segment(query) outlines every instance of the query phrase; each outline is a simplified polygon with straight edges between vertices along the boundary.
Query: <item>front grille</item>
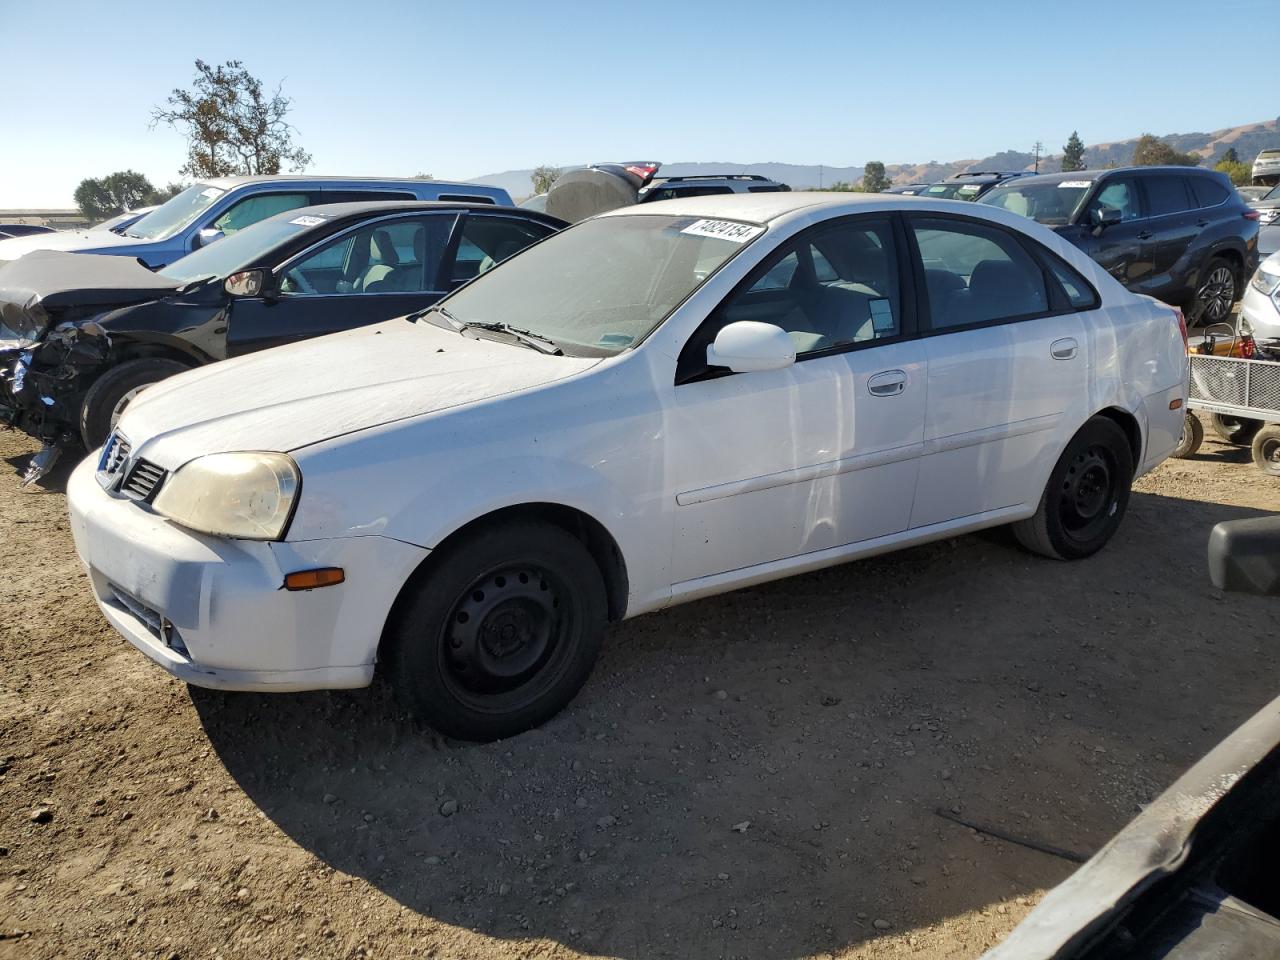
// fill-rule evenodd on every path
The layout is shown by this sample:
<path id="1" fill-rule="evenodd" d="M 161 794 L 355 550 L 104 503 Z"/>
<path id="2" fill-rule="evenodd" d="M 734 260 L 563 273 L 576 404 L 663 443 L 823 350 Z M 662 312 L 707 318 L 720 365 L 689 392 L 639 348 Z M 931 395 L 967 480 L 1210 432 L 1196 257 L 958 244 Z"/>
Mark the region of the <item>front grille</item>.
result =
<path id="1" fill-rule="evenodd" d="M 149 503 L 158 491 L 166 476 L 166 471 L 140 456 L 132 465 L 120 488 L 121 492 L 133 499 Z"/>
<path id="2" fill-rule="evenodd" d="M 110 588 L 112 598 L 118 606 L 126 610 L 145 625 L 149 632 L 158 639 L 164 640 L 165 624 L 163 617 L 157 612 L 111 583 Z"/>
<path id="3" fill-rule="evenodd" d="M 120 433 L 112 433 L 103 449 L 98 468 L 99 472 L 108 477 L 113 476 L 123 465 L 128 460 L 131 450 L 129 442 Z"/>

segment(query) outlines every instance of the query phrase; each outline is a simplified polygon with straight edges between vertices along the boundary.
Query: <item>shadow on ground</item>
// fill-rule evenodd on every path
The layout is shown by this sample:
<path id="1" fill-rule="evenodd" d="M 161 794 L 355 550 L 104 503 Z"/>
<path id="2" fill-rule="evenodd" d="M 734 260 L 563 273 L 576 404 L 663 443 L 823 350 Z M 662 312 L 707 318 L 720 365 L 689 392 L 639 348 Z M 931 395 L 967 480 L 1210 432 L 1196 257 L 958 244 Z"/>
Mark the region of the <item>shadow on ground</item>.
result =
<path id="1" fill-rule="evenodd" d="M 944 542 L 692 604 L 616 626 L 592 681 L 571 708 L 542 729 L 496 745 L 446 743 L 400 718 L 383 692 L 286 696 L 192 694 L 203 725 L 226 767 L 255 803 L 295 841 L 336 870 L 361 876 L 414 912 L 500 938 L 546 937 L 578 949 L 622 957 L 796 956 L 838 950 L 872 937 L 874 918 L 906 930 L 1055 884 L 1073 865 L 1036 852 L 983 838 L 934 814 L 940 808 L 1062 847 L 1092 852 L 1197 757 L 1276 693 L 1273 612 L 1260 598 L 1225 598 L 1208 585 L 1203 551 L 1211 524 L 1256 512 L 1136 493 L 1118 540 L 1091 561 L 1065 565 L 1028 556 L 998 534 Z"/>

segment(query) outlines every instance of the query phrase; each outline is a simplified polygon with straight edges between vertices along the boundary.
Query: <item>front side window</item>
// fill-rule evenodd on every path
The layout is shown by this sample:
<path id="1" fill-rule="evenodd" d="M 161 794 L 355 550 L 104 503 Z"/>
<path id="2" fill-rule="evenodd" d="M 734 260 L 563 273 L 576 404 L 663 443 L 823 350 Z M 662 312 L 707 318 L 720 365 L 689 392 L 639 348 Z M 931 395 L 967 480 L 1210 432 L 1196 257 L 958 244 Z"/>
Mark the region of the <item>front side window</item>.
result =
<path id="1" fill-rule="evenodd" d="M 341 236 L 286 268 L 281 278 L 280 293 L 297 295 L 428 292 L 436 289 L 440 263 L 454 218 L 448 214 L 375 223 Z"/>
<path id="2" fill-rule="evenodd" d="M 311 204 L 310 197 L 307 193 L 273 193 L 250 196 L 234 204 L 214 221 L 213 227 L 229 236 L 249 226 L 274 215 Z"/>
<path id="3" fill-rule="evenodd" d="M 1014 237 L 1002 230 L 971 222 L 926 218 L 912 218 L 912 226 L 923 264 L 932 326 L 935 330 L 971 327 L 1045 313 L 1050 305 L 1042 269 Z"/>
<path id="4" fill-rule="evenodd" d="M 632 214 L 587 220 L 563 231 L 476 278 L 441 303 L 454 320 L 431 318 L 439 323 L 504 323 L 553 341 L 569 354 L 610 357 L 641 341 L 713 273 L 765 231 L 763 226 L 736 221 L 680 216 Z"/>
<path id="5" fill-rule="evenodd" d="M 899 287 L 899 264 L 891 226 L 887 220 L 861 219 L 822 228 L 784 246 L 757 269 L 757 278 L 729 297 L 688 343 L 681 356 L 682 368 L 705 360 L 705 348 L 726 325 L 739 321 L 757 321 L 776 325 L 790 334 L 799 357 L 897 336 L 902 332 Z M 682 379 L 693 371 L 686 369 L 678 375 Z"/>
<path id="6" fill-rule="evenodd" d="M 464 221 L 452 273 L 452 282 L 457 283 L 466 282 L 526 248 L 552 231 L 547 227 L 531 222 L 500 217 L 472 215 Z"/>
<path id="7" fill-rule="evenodd" d="M 157 240 L 167 239 L 180 231 L 197 219 L 204 211 L 226 192 L 222 188 L 201 184 L 196 184 L 179 193 L 150 213 L 141 218 L 126 230 L 126 235 L 140 239 Z"/>
<path id="8" fill-rule="evenodd" d="M 1126 178 L 1107 181 L 1089 203 L 1088 211 L 1089 221 L 1094 224 L 1100 221 L 1102 210 L 1109 209 L 1119 210 L 1122 221 L 1139 220 L 1143 215 L 1135 181 Z"/>
<path id="9" fill-rule="evenodd" d="M 1151 217 L 1156 217 L 1184 212 L 1190 208 L 1188 193 L 1184 186 L 1184 177 L 1170 175 L 1148 177 L 1145 182 Z"/>

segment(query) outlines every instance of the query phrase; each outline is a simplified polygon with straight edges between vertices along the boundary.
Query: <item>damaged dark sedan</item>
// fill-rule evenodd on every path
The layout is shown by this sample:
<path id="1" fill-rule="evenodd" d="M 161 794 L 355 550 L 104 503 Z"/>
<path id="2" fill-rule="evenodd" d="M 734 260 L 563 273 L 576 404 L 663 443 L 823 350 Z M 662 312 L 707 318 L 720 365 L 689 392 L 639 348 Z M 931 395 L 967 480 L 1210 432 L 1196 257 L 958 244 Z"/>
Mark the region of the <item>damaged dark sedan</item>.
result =
<path id="1" fill-rule="evenodd" d="M 49 470 L 61 450 L 80 445 L 93 450 L 103 442 L 128 402 L 144 387 L 191 367 L 284 343 L 381 321 L 422 309 L 490 267 L 565 226 L 562 220 L 529 210 L 461 203 L 385 201 L 326 205 L 289 211 L 254 225 L 156 271 L 130 258 L 48 251 L 32 253 L 0 268 L 0 419 L 45 443 L 23 477 L 28 484 Z"/>

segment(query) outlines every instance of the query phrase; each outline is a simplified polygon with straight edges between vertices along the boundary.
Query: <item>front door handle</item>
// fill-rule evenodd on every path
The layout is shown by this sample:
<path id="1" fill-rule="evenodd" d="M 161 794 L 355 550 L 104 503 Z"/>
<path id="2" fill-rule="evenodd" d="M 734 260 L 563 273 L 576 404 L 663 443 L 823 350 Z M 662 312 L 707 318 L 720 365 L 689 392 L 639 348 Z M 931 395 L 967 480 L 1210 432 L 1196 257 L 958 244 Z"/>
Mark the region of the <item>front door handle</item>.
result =
<path id="1" fill-rule="evenodd" d="M 1146 240 L 1151 238 L 1153 234 L 1149 231 L 1144 230 L 1140 232 L 1136 235 L 1138 239 L 1142 240 Z"/>
<path id="2" fill-rule="evenodd" d="M 1057 360 L 1068 360 L 1072 359 L 1077 355 L 1078 349 L 1078 344 L 1075 338 L 1069 337 L 1053 341 L 1050 347 L 1052 357 Z"/>
<path id="3" fill-rule="evenodd" d="M 1200 228 L 1206 227 L 1210 221 L 1206 219 L 1201 219 L 1196 221 L 1196 226 Z"/>
<path id="4" fill-rule="evenodd" d="M 891 370 L 878 373 L 870 377 L 868 381 L 868 391 L 872 396 L 881 397 L 889 397 L 898 395 L 904 392 L 907 380 L 907 374 L 901 370 Z"/>

